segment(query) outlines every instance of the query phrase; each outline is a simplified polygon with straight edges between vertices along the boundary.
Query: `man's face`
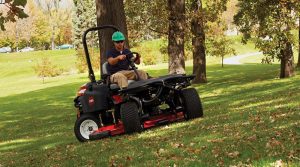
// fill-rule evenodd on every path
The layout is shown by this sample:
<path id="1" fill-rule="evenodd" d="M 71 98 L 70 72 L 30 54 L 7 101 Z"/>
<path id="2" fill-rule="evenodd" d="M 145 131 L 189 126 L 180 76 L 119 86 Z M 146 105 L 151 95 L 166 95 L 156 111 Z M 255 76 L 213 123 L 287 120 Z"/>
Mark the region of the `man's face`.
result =
<path id="1" fill-rule="evenodd" d="M 124 44 L 124 40 L 120 40 L 122 41 L 114 41 L 115 48 L 118 50 L 123 50 Z"/>

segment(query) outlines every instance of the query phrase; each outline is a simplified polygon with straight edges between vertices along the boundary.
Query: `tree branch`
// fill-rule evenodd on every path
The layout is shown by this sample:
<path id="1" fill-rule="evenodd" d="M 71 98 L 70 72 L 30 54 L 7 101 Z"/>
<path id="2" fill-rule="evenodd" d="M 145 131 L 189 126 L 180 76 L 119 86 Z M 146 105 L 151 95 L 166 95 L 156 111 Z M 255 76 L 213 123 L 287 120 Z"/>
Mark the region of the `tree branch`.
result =
<path id="1" fill-rule="evenodd" d="M 152 27 L 147 28 L 151 31 L 161 34 L 168 35 L 168 34 L 169 33 L 160 31 L 150 28 Z"/>

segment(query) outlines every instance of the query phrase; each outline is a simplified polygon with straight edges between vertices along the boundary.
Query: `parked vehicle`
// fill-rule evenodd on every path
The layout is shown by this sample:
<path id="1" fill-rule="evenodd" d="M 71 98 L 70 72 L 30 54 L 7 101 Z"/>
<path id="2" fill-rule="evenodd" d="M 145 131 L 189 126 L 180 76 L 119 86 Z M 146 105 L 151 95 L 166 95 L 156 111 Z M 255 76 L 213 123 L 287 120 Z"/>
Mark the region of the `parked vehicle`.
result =
<path id="1" fill-rule="evenodd" d="M 74 46 L 70 44 L 62 44 L 64 45 L 57 46 L 56 49 L 69 49 L 74 48 Z"/>
<path id="2" fill-rule="evenodd" d="M 34 51 L 34 48 L 29 47 L 25 47 L 25 48 L 19 50 L 19 52 L 27 52 Z"/>
<path id="3" fill-rule="evenodd" d="M 8 53 L 12 51 L 13 50 L 9 47 L 3 47 L 1 48 L 0 49 L 0 53 Z"/>

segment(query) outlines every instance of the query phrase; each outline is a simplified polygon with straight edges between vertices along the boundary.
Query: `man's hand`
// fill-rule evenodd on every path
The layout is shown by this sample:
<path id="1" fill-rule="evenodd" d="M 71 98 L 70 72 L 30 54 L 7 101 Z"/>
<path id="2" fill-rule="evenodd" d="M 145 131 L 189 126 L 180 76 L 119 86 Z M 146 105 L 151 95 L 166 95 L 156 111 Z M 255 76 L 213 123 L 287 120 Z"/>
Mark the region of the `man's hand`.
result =
<path id="1" fill-rule="evenodd" d="M 126 55 L 122 54 L 124 55 L 119 55 L 118 58 L 118 60 L 122 60 L 121 61 L 125 59 L 126 59 Z"/>
<path id="2" fill-rule="evenodd" d="M 115 65 L 120 61 L 124 61 L 122 60 L 126 59 L 126 55 L 122 54 L 124 55 L 120 55 L 114 58 L 110 57 L 109 59 L 108 57 L 108 63 L 111 65 Z"/>

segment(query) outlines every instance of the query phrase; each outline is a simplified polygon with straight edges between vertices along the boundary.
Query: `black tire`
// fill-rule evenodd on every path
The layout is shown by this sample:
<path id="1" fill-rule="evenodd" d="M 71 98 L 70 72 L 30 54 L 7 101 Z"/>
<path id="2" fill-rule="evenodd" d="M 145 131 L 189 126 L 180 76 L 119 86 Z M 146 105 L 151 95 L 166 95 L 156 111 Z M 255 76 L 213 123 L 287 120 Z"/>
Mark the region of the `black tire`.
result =
<path id="1" fill-rule="evenodd" d="M 83 114 L 76 120 L 74 128 L 74 132 L 76 137 L 80 142 L 84 142 L 89 140 L 89 134 L 96 130 L 101 126 L 99 118 L 97 114 L 93 114 L 89 113 L 87 114 Z"/>
<path id="2" fill-rule="evenodd" d="M 122 122 L 123 122 L 125 133 L 129 133 L 128 134 L 136 132 L 141 132 L 143 128 L 142 128 L 138 111 L 138 108 L 135 102 L 129 102 L 122 104 L 120 108 L 120 113 Z"/>
<path id="3" fill-rule="evenodd" d="M 190 88 L 182 90 L 181 95 L 182 98 L 185 116 L 185 117 L 187 120 L 196 118 L 203 117 L 203 109 L 201 101 L 199 96 L 197 92 L 194 88 Z"/>

